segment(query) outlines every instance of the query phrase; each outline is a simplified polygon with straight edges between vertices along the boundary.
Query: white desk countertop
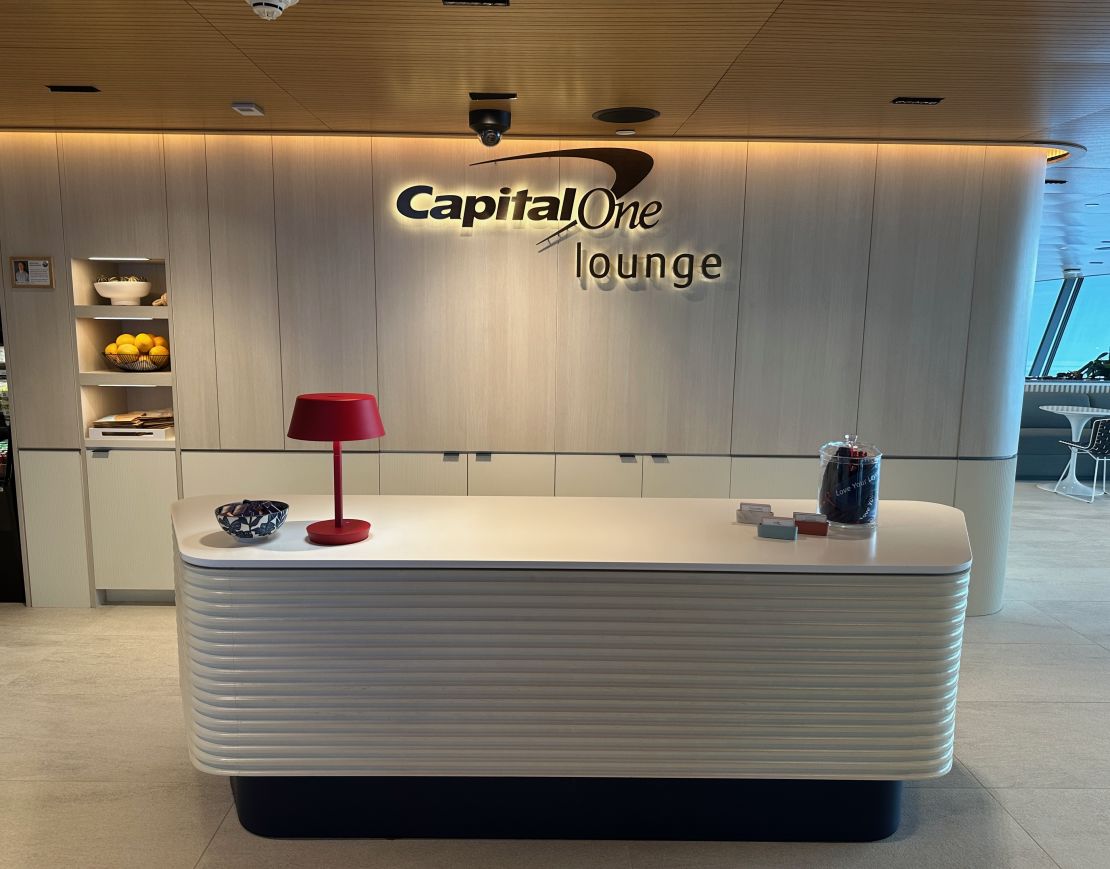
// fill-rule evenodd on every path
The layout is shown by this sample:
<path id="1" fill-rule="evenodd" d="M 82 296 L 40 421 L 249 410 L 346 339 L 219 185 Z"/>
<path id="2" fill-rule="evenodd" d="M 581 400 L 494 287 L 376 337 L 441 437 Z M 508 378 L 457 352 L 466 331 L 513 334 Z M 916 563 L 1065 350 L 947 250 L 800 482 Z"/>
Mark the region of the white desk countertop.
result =
<path id="1" fill-rule="evenodd" d="M 200 568 L 288 569 L 415 568 L 505 568 L 864 574 L 952 575 L 968 570 L 972 557 L 962 511 L 931 502 L 881 501 L 877 534 L 864 540 L 800 536 L 797 542 L 757 538 L 755 526 L 738 524 L 734 515 L 740 499 L 674 499 L 437 496 L 352 496 L 345 499 L 345 516 L 371 521 L 370 539 L 341 547 L 314 546 L 304 535 L 307 523 L 332 516 L 330 496 L 277 496 L 290 504 L 289 518 L 277 535 L 255 542 L 239 542 L 222 531 L 214 518 L 213 510 L 236 496 L 202 496 L 176 502 L 171 512 L 181 559 Z M 770 500 L 777 515 L 814 511 L 813 500 Z"/>

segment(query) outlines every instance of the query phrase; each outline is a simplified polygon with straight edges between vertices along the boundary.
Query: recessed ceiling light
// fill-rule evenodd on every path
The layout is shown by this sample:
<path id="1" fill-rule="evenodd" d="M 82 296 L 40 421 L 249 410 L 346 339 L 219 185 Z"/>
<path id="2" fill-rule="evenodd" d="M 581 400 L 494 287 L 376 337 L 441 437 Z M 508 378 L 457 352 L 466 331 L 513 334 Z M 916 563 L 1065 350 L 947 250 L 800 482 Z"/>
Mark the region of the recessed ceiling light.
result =
<path id="1" fill-rule="evenodd" d="M 637 132 L 633 129 L 621 129 L 614 132 L 618 136 L 634 136 Z"/>
<path id="2" fill-rule="evenodd" d="M 924 97 L 900 96 L 891 100 L 891 104 L 900 105 L 935 106 L 942 102 L 944 98 L 940 97 Z"/>
<path id="3" fill-rule="evenodd" d="M 233 110 L 243 116 L 258 117 L 264 116 L 264 110 L 258 104 L 251 102 L 236 102 L 231 105 Z"/>
<path id="4" fill-rule="evenodd" d="M 1100 247 L 1096 247 L 1096 250 L 1110 250 L 1110 246 L 1098 246 Z"/>
<path id="5" fill-rule="evenodd" d="M 126 257 L 104 256 L 91 256 L 87 258 L 91 261 L 125 262 L 145 262 L 150 261 L 150 257 Z"/>
<path id="6" fill-rule="evenodd" d="M 1099 265 L 1104 264 L 1103 261 L 1089 261 L 1089 264 L 1095 264 Z"/>
<path id="7" fill-rule="evenodd" d="M 1050 185 L 1062 185 L 1068 183 L 1067 179 L 1053 178 L 1046 178 L 1044 183 Z"/>
<path id="8" fill-rule="evenodd" d="M 97 93 L 101 92 L 99 88 L 93 85 L 72 85 L 54 84 L 46 86 L 51 92 L 60 93 Z"/>
<path id="9" fill-rule="evenodd" d="M 470 101 L 503 101 L 516 100 L 519 96 L 514 92 L 482 92 L 470 91 L 469 95 Z"/>
<path id="10" fill-rule="evenodd" d="M 1089 203 L 1085 203 L 1086 207 L 1097 207 L 1101 204 L 1096 202 L 1095 202 L 1091 202 Z"/>
<path id="11" fill-rule="evenodd" d="M 600 121 L 617 124 L 632 124 L 641 123 L 659 117 L 660 112 L 653 109 L 641 107 L 615 107 L 598 111 L 593 114 L 594 118 Z"/>

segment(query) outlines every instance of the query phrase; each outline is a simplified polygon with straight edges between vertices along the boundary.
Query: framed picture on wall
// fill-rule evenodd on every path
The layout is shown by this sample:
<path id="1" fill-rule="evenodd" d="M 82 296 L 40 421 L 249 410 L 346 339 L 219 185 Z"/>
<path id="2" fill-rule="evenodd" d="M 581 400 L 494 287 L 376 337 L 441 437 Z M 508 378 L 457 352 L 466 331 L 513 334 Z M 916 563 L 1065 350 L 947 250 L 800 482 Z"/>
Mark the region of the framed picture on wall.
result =
<path id="1" fill-rule="evenodd" d="M 50 257 L 18 257 L 14 256 L 9 258 L 11 286 L 15 288 L 54 288 L 52 261 Z"/>

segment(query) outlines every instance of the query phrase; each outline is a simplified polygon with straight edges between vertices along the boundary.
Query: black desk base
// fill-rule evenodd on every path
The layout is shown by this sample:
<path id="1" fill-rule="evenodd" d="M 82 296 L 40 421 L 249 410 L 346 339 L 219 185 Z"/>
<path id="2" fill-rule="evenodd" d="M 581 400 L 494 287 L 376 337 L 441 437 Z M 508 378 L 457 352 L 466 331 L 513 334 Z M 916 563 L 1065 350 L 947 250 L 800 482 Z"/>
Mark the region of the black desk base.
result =
<path id="1" fill-rule="evenodd" d="M 230 778 L 239 819 L 247 830 L 260 836 L 310 838 L 457 838 L 826 841 L 875 841 L 895 833 L 901 820 L 901 781 L 835 781 L 813 780 L 417 777 L 237 777 Z"/>

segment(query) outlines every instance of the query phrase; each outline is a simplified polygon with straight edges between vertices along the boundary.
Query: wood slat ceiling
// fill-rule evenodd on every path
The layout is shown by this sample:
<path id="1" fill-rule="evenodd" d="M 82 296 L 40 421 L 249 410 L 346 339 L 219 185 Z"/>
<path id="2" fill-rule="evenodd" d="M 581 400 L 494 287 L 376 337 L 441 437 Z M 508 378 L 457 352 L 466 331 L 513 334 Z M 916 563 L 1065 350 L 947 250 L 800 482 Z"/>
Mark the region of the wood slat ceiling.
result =
<path id="1" fill-rule="evenodd" d="M 606 136 L 612 128 L 592 119 L 592 112 L 611 105 L 648 104 L 663 114 L 639 129 L 652 136 L 793 136 L 823 138 L 1073 141 L 1089 149 L 1050 173 L 1067 173 L 1068 185 L 1049 186 L 1038 275 L 1055 276 L 1066 265 L 1089 266 L 1100 259 L 1091 243 L 1110 237 L 1110 203 L 1090 208 L 1085 203 L 1110 191 L 1110 4 L 1097 0 L 662 0 L 513 0 L 509 8 L 443 8 L 441 0 L 303 0 L 275 22 L 262 21 L 240 0 L 0 0 L 5 49 L 0 58 L 0 128 L 43 128 L 465 133 L 469 90 L 514 90 L 513 133 L 540 136 Z M 937 107 L 892 106 L 889 99 L 899 95 L 945 97 Z M 51 94 L 44 86 L 53 83 L 98 85 L 100 94 Z M 266 118 L 241 118 L 228 105 L 239 100 L 263 104 Z"/>

